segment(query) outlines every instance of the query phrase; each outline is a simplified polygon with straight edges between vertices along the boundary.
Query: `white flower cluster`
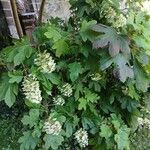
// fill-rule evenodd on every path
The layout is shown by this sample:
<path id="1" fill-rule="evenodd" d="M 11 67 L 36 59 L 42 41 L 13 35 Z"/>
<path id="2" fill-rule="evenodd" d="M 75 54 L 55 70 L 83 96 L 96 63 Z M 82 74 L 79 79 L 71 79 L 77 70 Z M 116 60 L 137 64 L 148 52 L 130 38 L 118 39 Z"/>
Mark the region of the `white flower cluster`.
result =
<path id="1" fill-rule="evenodd" d="M 71 96 L 73 91 L 71 85 L 68 83 L 67 83 L 63 85 L 61 89 L 60 89 L 62 94 L 65 96 L 70 97 Z"/>
<path id="2" fill-rule="evenodd" d="M 103 14 L 105 17 L 109 22 L 113 22 L 114 19 L 116 15 L 117 15 L 115 10 L 111 7 L 107 5 L 104 7 L 107 7 L 102 9 L 104 9 Z"/>
<path id="3" fill-rule="evenodd" d="M 87 131 L 86 131 L 81 128 L 75 133 L 75 138 L 81 147 L 84 147 L 88 146 L 88 135 Z"/>
<path id="4" fill-rule="evenodd" d="M 96 81 L 98 81 L 102 79 L 102 77 L 100 73 L 97 73 L 89 75 L 91 76 L 91 80 Z"/>
<path id="5" fill-rule="evenodd" d="M 44 123 L 44 128 L 43 126 L 44 131 L 48 134 L 59 135 L 59 134 L 61 131 L 62 127 L 59 121 L 56 120 L 56 118 L 51 119 L 51 117 L 49 120 Z"/>
<path id="6" fill-rule="evenodd" d="M 23 89 L 26 99 L 27 99 L 33 103 L 37 103 L 37 104 L 41 102 L 42 99 L 41 94 L 40 88 L 39 85 L 39 81 L 37 81 L 37 78 L 33 75 L 29 74 L 31 75 L 29 75 L 25 77 L 24 78 L 23 84 L 22 87 L 23 85 L 22 91 Z"/>
<path id="7" fill-rule="evenodd" d="M 49 73 L 53 72 L 56 68 L 56 64 L 53 59 L 50 55 L 50 54 L 45 51 L 43 53 L 39 53 L 37 57 L 34 61 L 37 66 L 38 66 L 40 71 L 44 73 Z"/>
<path id="8" fill-rule="evenodd" d="M 54 98 L 53 99 L 54 104 L 57 105 L 62 105 L 60 106 L 64 105 L 65 101 L 63 98 L 64 97 L 62 97 L 59 95 Z"/>
<path id="9" fill-rule="evenodd" d="M 144 127 L 145 128 L 150 129 L 150 120 L 147 118 L 143 118 L 139 117 L 138 120 L 139 126 L 140 128 Z"/>
<path id="10" fill-rule="evenodd" d="M 118 15 L 120 16 L 116 16 L 114 23 L 113 21 L 113 25 L 115 28 L 119 28 L 124 26 L 125 24 L 126 26 L 127 21 L 126 17 L 122 14 Z"/>
<path id="11" fill-rule="evenodd" d="M 122 26 L 126 25 L 127 20 L 125 16 L 122 14 L 118 15 L 115 10 L 114 8 L 107 4 L 106 3 L 103 7 L 103 12 L 102 12 L 105 17 L 109 23 L 110 23 L 114 26 L 113 27 L 117 28 L 124 27 Z"/>

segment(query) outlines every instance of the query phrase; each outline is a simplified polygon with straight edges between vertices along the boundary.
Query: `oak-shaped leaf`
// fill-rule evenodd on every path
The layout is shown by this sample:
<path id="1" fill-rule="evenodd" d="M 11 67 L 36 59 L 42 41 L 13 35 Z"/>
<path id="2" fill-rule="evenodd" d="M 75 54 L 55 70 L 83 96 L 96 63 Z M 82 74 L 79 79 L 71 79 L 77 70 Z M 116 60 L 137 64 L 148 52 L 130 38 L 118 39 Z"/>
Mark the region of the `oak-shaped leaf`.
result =
<path id="1" fill-rule="evenodd" d="M 136 82 L 136 87 L 138 90 L 143 92 L 147 92 L 147 91 L 150 86 L 150 78 L 145 72 L 141 65 L 136 61 L 134 61 L 134 71 Z"/>
<path id="2" fill-rule="evenodd" d="M 100 128 L 101 129 L 100 136 L 105 138 L 106 140 L 109 139 L 112 134 L 112 130 L 111 129 L 108 125 L 104 124 L 102 124 Z"/>
<path id="3" fill-rule="evenodd" d="M 117 55 L 116 59 L 114 61 L 117 66 L 118 71 L 119 75 L 119 79 L 123 82 L 124 82 L 128 79 L 126 78 L 133 78 L 134 77 L 134 73 L 132 68 L 127 64 L 129 64 L 127 59 L 122 55 L 118 54 L 120 55 Z"/>
<path id="4" fill-rule="evenodd" d="M 85 42 L 89 39 L 90 40 L 92 40 L 95 36 L 94 32 L 91 30 L 90 31 L 91 26 L 96 24 L 97 22 L 94 20 L 87 22 L 85 19 L 82 23 L 80 31 L 80 34 L 84 42 Z"/>
<path id="5" fill-rule="evenodd" d="M 36 146 L 38 143 L 38 138 L 37 137 L 33 137 L 32 134 L 32 132 L 31 131 L 27 131 L 25 132 L 24 132 L 22 137 L 20 137 L 18 141 L 21 145 L 20 146 L 20 150 L 35 150 Z"/>
<path id="6" fill-rule="evenodd" d="M 93 44 L 93 48 L 96 49 L 106 47 L 108 47 L 109 53 L 112 57 L 116 56 L 119 52 L 124 52 L 122 53 L 129 54 L 130 52 L 129 43 L 129 39 L 126 37 L 117 33 L 117 32 L 114 28 L 110 27 L 100 24 L 96 24 L 91 27 L 91 31 L 92 30 L 99 33 L 101 34 L 93 41 L 92 40 Z"/>
<path id="7" fill-rule="evenodd" d="M 21 122 L 25 125 L 29 125 L 30 127 L 31 128 L 37 124 L 39 117 L 39 109 L 31 109 L 29 113 L 29 115 L 24 115 L 24 116 L 21 121 L 23 121 Z"/>
<path id="8" fill-rule="evenodd" d="M 82 71 L 82 67 L 80 63 L 76 62 L 72 63 L 68 65 L 70 74 L 70 78 L 73 83 L 79 76 L 80 73 L 81 75 Z"/>
<path id="9" fill-rule="evenodd" d="M 59 39 L 61 40 L 56 41 L 53 46 L 52 48 L 56 50 L 56 54 L 54 54 L 58 57 L 61 57 L 59 56 L 64 55 L 68 53 L 69 51 L 69 46 L 67 42 L 63 39 Z"/>
<path id="10" fill-rule="evenodd" d="M 13 62 L 15 67 L 16 66 L 17 66 L 23 63 L 26 59 L 30 58 L 30 57 L 34 50 L 31 46 L 28 40 L 24 39 L 23 39 L 20 41 L 16 42 L 14 46 L 10 47 L 11 49 L 8 55 L 7 62 Z"/>
<path id="11" fill-rule="evenodd" d="M 61 32 L 58 30 L 59 29 L 53 26 L 49 26 L 48 29 L 47 33 L 46 31 L 44 35 L 48 38 L 51 39 L 55 40 L 53 41 L 55 42 L 61 39 L 62 37 Z"/>
<path id="12" fill-rule="evenodd" d="M 128 126 L 125 125 L 123 126 L 118 130 L 116 135 L 115 136 L 115 142 L 116 140 L 118 150 L 125 150 L 123 149 L 129 150 L 130 149 L 129 146 L 130 145 L 129 138 L 130 129 L 126 127 Z"/>
<path id="13" fill-rule="evenodd" d="M 49 150 L 51 148 L 53 150 L 57 150 L 64 140 L 64 138 L 60 135 L 58 135 L 46 134 L 44 137 L 45 144 L 44 147 L 45 150 Z"/>

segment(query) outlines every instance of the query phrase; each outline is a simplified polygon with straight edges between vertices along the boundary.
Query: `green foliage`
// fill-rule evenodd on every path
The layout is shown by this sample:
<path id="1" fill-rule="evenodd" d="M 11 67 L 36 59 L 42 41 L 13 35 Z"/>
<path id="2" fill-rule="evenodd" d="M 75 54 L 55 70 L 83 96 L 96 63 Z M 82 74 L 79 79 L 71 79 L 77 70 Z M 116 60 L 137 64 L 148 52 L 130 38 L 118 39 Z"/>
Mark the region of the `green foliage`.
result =
<path id="1" fill-rule="evenodd" d="M 6 69 L 1 78 L 0 83 L 0 101 L 4 100 L 6 104 L 10 107 L 14 104 L 17 96 L 22 96 L 25 107 L 29 108 L 29 113 L 26 112 L 21 120 L 24 126 L 23 136 L 19 140 L 21 150 L 42 149 L 50 150 L 67 149 L 66 145 L 71 149 L 82 149 L 105 150 L 110 150 L 114 149 L 123 150 L 128 150 L 132 148 L 132 144 L 130 140 L 131 135 L 135 133 L 138 127 L 137 119 L 140 115 L 140 108 L 145 108 L 149 113 L 150 71 L 150 58 L 149 47 L 150 36 L 149 31 L 150 23 L 150 19 L 149 15 L 142 11 L 137 11 L 132 2 L 128 2 L 129 7 L 127 15 L 120 5 L 121 2 L 117 0 L 113 1 L 97 0 L 86 0 L 78 1 L 70 0 L 72 12 L 73 13 L 67 23 L 61 24 L 59 19 L 51 19 L 49 23 L 36 28 L 33 34 L 34 43 L 32 47 L 27 39 L 23 39 L 17 42 L 13 45 L 2 50 L 0 55 L 2 63 Z M 40 58 L 39 65 L 35 64 L 39 57 L 39 53 L 43 53 L 43 50 L 45 55 Z M 115 21 L 120 26 L 114 26 Z M 107 6 L 110 15 L 106 10 Z M 127 19 L 126 25 L 123 23 Z"/>
<path id="2" fill-rule="evenodd" d="M 71 81 L 75 81 L 79 76 L 80 73 L 81 75 L 82 71 L 82 67 L 80 63 L 75 62 L 73 63 L 72 63 L 68 65 L 70 74 L 70 77 Z"/>
<path id="3" fill-rule="evenodd" d="M 128 40 L 127 38 L 122 36 L 118 34 L 116 30 L 114 28 L 108 27 L 104 25 L 98 24 L 99 25 L 94 25 L 92 26 L 92 30 L 99 33 L 105 33 L 103 34 L 99 37 L 97 38 L 99 39 L 95 39 L 97 40 L 93 42 L 93 48 L 97 48 L 96 49 L 104 47 L 108 45 L 109 47 L 109 53 L 112 57 L 116 55 L 120 52 L 127 54 L 131 53 L 130 52 L 129 43 L 128 45 Z"/>
<path id="4" fill-rule="evenodd" d="M 67 52 L 68 54 L 69 48 L 69 47 L 67 43 L 66 44 L 65 40 L 61 39 L 62 40 L 59 40 L 54 44 L 52 48 L 56 50 L 56 56 L 59 57 L 62 55 L 66 54 Z"/>
<path id="5" fill-rule="evenodd" d="M 10 107 L 14 104 L 16 100 L 16 96 L 18 95 L 18 85 L 17 84 L 13 84 L 9 83 L 9 78 L 7 77 L 3 79 L 3 83 L 2 81 L 0 87 L 1 92 L 0 96 L 0 100 L 4 100 L 6 104 Z M 12 81 L 11 79 L 10 81 Z"/>
<path id="6" fill-rule="evenodd" d="M 62 37 L 61 33 L 57 30 L 59 29 L 52 26 L 50 26 L 49 28 L 48 26 L 48 31 L 44 34 L 46 37 L 51 39 L 51 37 L 54 41 L 55 42 L 61 39 Z"/>
<path id="7" fill-rule="evenodd" d="M 92 38 L 91 34 L 92 36 L 91 32 L 92 32 L 90 29 L 91 26 L 96 24 L 97 22 L 94 20 L 87 22 L 85 19 L 82 23 L 81 30 L 80 29 L 80 34 L 84 42 L 85 42 L 89 39 L 90 41 Z M 93 37 L 94 37 L 94 36 L 93 35 Z"/>
<path id="8" fill-rule="evenodd" d="M 10 83 L 16 83 L 14 82 L 19 83 L 22 81 L 23 75 L 21 71 L 14 71 L 16 72 L 11 72 L 7 75 L 10 77 L 9 82 Z"/>
<path id="9" fill-rule="evenodd" d="M 18 142 L 21 143 L 20 148 L 20 150 L 31 150 L 29 149 L 34 150 L 38 142 L 38 139 L 33 137 L 31 131 L 26 131 L 28 132 L 24 132 L 22 137 L 20 138 Z"/>
<path id="10" fill-rule="evenodd" d="M 117 134 L 115 136 L 115 140 L 117 143 L 118 150 L 122 150 L 126 149 L 129 150 L 130 149 L 129 146 L 130 145 L 129 141 L 129 137 L 130 129 L 125 126 L 123 126 L 123 127 L 119 129 Z"/>
<path id="11" fill-rule="evenodd" d="M 84 92 L 84 97 L 82 97 L 78 99 L 79 103 L 78 109 L 80 110 L 84 109 L 85 111 L 87 107 L 87 105 L 90 105 L 90 103 L 96 103 L 98 99 L 99 101 L 100 98 L 97 94 L 93 93 L 89 90 L 86 88 L 85 89 L 83 92 Z"/>
<path id="12" fill-rule="evenodd" d="M 7 61 L 9 62 L 13 62 L 15 67 L 16 66 L 17 66 L 24 62 L 26 58 L 29 58 L 33 52 L 33 50 L 30 45 L 28 41 L 27 40 L 23 40 L 20 42 L 15 43 L 15 46 L 11 47 L 10 48 L 11 51 L 8 55 Z"/>
<path id="13" fill-rule="evenodd" d="M 44 139 L 45 143 L 44 148 L 47 150 L 51 147 L 52 149 L 57 150 L 60 145 L 61 145 L 64 140 L 64 138 L 60 135 L 45 135 Z"/>
<path id="14" fill-rule="evenodd" d="M 109 126 L 105 124 L 102 124 L 100 130 L 101 128 L 100 136 L 105 138 L 106 140 L 109 139 L 109 138 L 112 134 L 112 132 Z"/>
<path id="15" fill-rule="evenodd" d="M 25 125 L 29 125 L 31 129 L 34 125 L 38 124 L 37 123 L 39 118 L 39 110 L 37 109 L 31 109 L 29 113 L 29 115 L 24 115 L 24 117 L 22 119 L 22 123 Z"/>

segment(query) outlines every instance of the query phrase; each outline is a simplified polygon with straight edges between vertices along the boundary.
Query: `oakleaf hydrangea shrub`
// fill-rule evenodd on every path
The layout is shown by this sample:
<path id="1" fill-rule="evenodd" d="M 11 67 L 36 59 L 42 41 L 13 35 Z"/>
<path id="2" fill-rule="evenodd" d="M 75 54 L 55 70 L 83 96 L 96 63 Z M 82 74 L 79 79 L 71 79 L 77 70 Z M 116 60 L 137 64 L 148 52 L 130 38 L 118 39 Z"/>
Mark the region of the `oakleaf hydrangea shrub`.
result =
<path id="1" fill-rule="evenodd" d="M 0 99 L 4 101 L 10 108 L 17 100 L 19 95 L 23 96 L 24 106 L 28 112 L 24 112 L 24 115 L 21 121 L 24 125 L 24 129 L 22 135 L 19 140 L 21 150 L 68 150 L 72 150 L 87 149 L 98 150 L 102 149 L 107 150 L 122 150 L 137 149 L 141 150 L 149 148 L 149 142 L 145 141 L 143 145 L 141 138 L 149 139 L 150 135 L 150 119 L 148 115 L 150 108 L 150 17 L 149 13 L 145 7 L 146 2 L 143 0 L 127 1 L 111 0 L 84 0 L 78 1 L 74 0 L 70 0 L 71 8 L 71 14 L 70 19 L 62 24 L 60 19 L 56 18 L 51 18 L 48 23 L 36 28 L 33 34 L 33 43 L 30 43 L 28 39 L 24 38 L 17 42 L 13 46 L 5 48 L 1 52 L 1 61 L 6 71 L 1 74 Z"/>

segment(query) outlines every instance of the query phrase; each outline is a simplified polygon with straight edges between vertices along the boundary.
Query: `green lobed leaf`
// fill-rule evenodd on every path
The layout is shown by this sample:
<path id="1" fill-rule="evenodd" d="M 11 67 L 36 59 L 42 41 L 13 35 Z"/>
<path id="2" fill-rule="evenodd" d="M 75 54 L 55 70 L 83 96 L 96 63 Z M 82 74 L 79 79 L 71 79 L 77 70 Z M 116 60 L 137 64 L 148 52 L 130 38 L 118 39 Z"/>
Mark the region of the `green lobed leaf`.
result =
<path id="1" fill-rule="evenodd" d="M 86 88 L 84 92 L 85 93 L 85 97 L 88 103 L 89 102 L 96 103 L 98 99 L 99 101 L 100 98 L 97 94 L 92 92 Z"/>
<path id="2" fill-rule="evenodd" d="M 123 149 L 129 150 L 130 149 L 129 146 L 130 145 L 129 138 L 130 129 L 125 126 L 122 126 L 118 131 L 116 135 L 115 136 L 115 140 L 117 144 L 118 150 L 125 150 Z"/>
<path id="3" fill-rule="evenodd" d="M 56 42 L 54 44 L 52 48 L 56 50 L 56 56 L 59 57 L 68 53 L 69 51 L 69 46 L 65 40 L 63 39 L 61 39 Z"/>
<path id="4" fill-rule="evenodd" d="M 51 74 L 47 74 L 45 75 L 47 79 L 49 79 L 53 84 L 58 85 L 59 85 L 61 81 L 60 82 L 60 78 L 58 74 L 52 73 Z"/>
<path id="5" fill-rule="evenodd" d="M 16 99 L 16 95 L 18 94 L 17 85 L 15 84 L 9 84 L 8 89 L 6 91 L 4 100 L 6 104 L 10 107 L 15 103 Z"/>
<path id="6" fill-rule="evenodd" d="M 12 48 L 9 54 L 8 55 L 7 61 L 9 62 L 13 62 L 15 67 L 16 66 L 17 66 L 24 62 L 26 58 L 29 58 L 33 52 L 33 50 L 29 43 L 30 42 L 24 39 L 20 41 L 19 40 L 16 44 L 15 42 L 15 45 L 10 48 Z"/>
<path id="7" fill-rule="evenodd" d="M 107 125 L 106 124 L 102 124 L 100 128 L 101 129 L 100 136 L 105 138 L 106 140 L 111 137 L 112 133 L 112 132 L 111 128 Z"/>
<path id="8" fill-rule="evenodd" d="M 44 35 L 48 38 L 52 39 L 51 38 L 55 41 L 53 42 L 55 42 L 61 39 L 62 37 L 61 33 L 59 32 L 57 28 L 53 26 L 49 26 L 48 29 L 47 33 L 46 31 Z"/>
<path id="9" fill-rule="evenodd" d="M 79 102 L 78 109 L 81 110 L 83 109 L 86 110 L 87 102 L 85 98 L 79 98 L 78 100 Z"/>
<path id="10" fill-rule="evenodd" d="M 49 150 L 51 148 L 53 150 L 57 150 L 64 140 L 64 138 L 60 135 L 56 135 L 46 134 L 44 137 L 45 144 L 44 147 L 45 150 Z"/>
<path id="11" fill-rule="evenodd" d="M 65 133 L 67 138 L 69 138 L 71 135 L 72 137 L 74 125 L 73 124 L 71 121 L 67 121 L 65 124 L 66 132 Z"/>
<path id="12" fill-rule="evenodd" d="M 76 62 L 72 63 L 68 65 L 70 74 L 70 78 L 73 83 L 79 76 L 80 73 L 81 75 L 82 71 L 82 67 L 80 63 Z"/>
<path id="13" fill-rule="evenodd" d="M 130 65 L 127 64 L 129 64 L 127 59 L 122 55 L 117 55 L 114 60 L 114 62 L 117 66 L 119 73 L 119 79 L 123 82 L 124 82 L 128 79 L 126 78 L 133 78 L 134 77 L 134 73 L 132 68 L 128 66 Z"/>
<path id="14" fill-rule="evenodd" d="M 1 90 L 0 95 L 0 101 L 4 100 L 5 98 L 6 93 L 8 88 L 9 88 L 9 86 L 8 82 L 2 82 L 0 85 L 0 92 Z"/>
<path id="15" fill-rule="evenodd" d="M 90 106 L 90 103 L 96 103 L 98 99 L 99 101 L 100 98 L 97 94 L 90 91 L 89 89 L 85 88 L 84 91 L 84 97 L 79 98 L 78 100 L 79 102 L 78 109 L 81 110 L 83 109 L 86 110 L 88 103 Z"/>
<path id="16" fill-rule="evenodd" d="M 25 59 L 30 57 L 32 53 L 32 48 L 28 45 L 23 45 L 21 48 L 20 46 L 18 52 L 14 58 L 14 65 L 17 66 L 24 62 Z"/>
<path id="17" fill-rule="evenodd" d="M 93 34 L 90 29 L 91 26 L 96 24 L 97 22 L 94 20 L 87 22 L 85 19 L 82 23 L 81 27 L 80 34 L 84 42 L 85 42 L 89 39 L 92 39 L 93 35 Z"/>
<path id="18" fill-rule="evenodd" d="M 134 64 L 134 71 L 136 82 L 136 88 L 141 91 L 144 92 L 146 92 L 148 89 L 150 85 L 150 79 L 146 74 L 143 69 L 138 63 L 138 62 L 135 61 Z"/>
<path id="19" fill-rule="evenodd" d="M 24 125 L 29 125 L 30 127 L 31 128 L 37 124 L 39 119 L 39 112 L 40 114 L 39 109 L 32 109 L 29 111 L 29 115 L 23 115 L 25 116 L 21 119 L 23 120 L 21 120 Z"/>
<path id="20" fill-rule="evenodd" d="M 130 54 L 129 42 L 127 38 L 127 37 L 122 36 L 118 34 L 116 30 L 110 27 L 100 24 L 96 24 L 91 27 L 92 30 L 101 34 L 103 35 L 99 35 L 96 40 L 93 41 L 93 48 L 98 49 L 98 48 L 102 48 L 108 46 L 109 52 L 109 53 L 112 57 L 116 56 L 119 52 L 122 52 L 126 54 Z"/>
<path id="21" fill-rule="evenodd" d="M 37 146 L 38 142 L 39 139 L 37 137 L 33 137 L 32 134 L 32 132 L 30 131 L 25 131 L 27 132 L 23 132 L 23 136 L 19 138 L 18 142 L 22 145 L 20 145 L 20 150 L 35 150 L 36 146 Z"/>
<path id="22" fill-rule="evenodd" d="M 20 71 L 16 71 L 14 72 L 9 72 L 8 74 L 9 78 L 10 76 L 9 83 L 20 83 L 21 82 L 23 77 L 23 73 Z"/>

